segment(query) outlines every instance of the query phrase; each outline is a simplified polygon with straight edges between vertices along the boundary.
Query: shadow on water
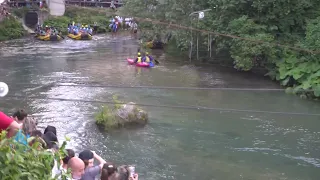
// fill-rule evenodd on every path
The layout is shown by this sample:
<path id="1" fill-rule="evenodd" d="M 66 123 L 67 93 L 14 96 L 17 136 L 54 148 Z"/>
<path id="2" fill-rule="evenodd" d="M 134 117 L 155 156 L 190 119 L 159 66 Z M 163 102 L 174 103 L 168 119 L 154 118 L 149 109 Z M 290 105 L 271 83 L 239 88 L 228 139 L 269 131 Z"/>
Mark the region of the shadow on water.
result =
<path id="1" fill-rule="evenodd" d="M 49 124 L 57 127 L 60 141 L 66 136 L 73 138 L 69 146 L 77 150 L 88 148 L 102 154 L 105 159 L 121 164 L 136 164 L 141 179 L 257 179 L 261 180 L 278 179 L 318 179 L 320 175 L 318 169 L 320 165 L 319 145 L 320 145 L 319 117 L 255 113 L 244 113 L 212 111 L 188 110 L 165 108 L 144 107 L 150 114 L 150 123 L 143 128 L 122 130 L 111 133 L 101 132 L 94 123 L 94 114 L 101 105 L 92 103 L 60 101 L 53 101 L 46 98 L 57 98 L 112 101 L 112 95 L 117 94 L 120 100 L 159 105 L 194 105 L 221 108 L 225 108 L 318 113 L 320 109 L 316 102 L 304 100 L 278 92 L 227 91 L 219 90 L 210 91 L 151 89 L 131 89 L 55 86 L 51 83 L 75 83 L 135 86 L 139 85 L 154 86 L 230 87 L 263 88 L 279 88 L 276 84 L 266 79 L 215 66 L 204 67 L 181 63 L 166 54 L 157 55 L 161 64 L 151 69 L 139 68 L 126 64 L 126 57 L 135 57 L 137 50 L 137 42 L 128 36 L 115 37 L 105 36 L 97 36 L 91 41 L 75 41 L 68 39 L 58 43 L 44 42 L 26 39 L 4 42 L 0 44 L 0 80 L 8 83 L 10 87 L 10 95 L 40 96 L 44 98 L 36 100 L 24 99 L 1 99 L 0 108 L 6 112 L 13 112 L 14 108 L 21 107 L 28 109 L 39 120 L 41 130 Z M 41 84 L 36 87 L 28 87 L 16 83 L 26 83 Z"/>

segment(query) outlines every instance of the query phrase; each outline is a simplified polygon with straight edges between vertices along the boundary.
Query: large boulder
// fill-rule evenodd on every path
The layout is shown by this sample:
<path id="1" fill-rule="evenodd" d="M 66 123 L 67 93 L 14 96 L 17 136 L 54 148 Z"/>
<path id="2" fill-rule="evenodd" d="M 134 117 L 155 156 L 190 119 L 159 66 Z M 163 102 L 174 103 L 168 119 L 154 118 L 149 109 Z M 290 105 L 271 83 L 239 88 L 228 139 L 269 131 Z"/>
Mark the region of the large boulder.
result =
<path id="1" fill-rule="evenodd" d="M 107 106 L 103 107 L 102 111 L 97 114 L 96 119 L 96 124 L 101 125 L 105 130 L 118 129 L 124 127 L 128 127 L 143 126 L 147 124 L 148 120 L 148 113 L 138 107 L 135 103 L 131 102 L 126 104 L 117 107 L 113 109 L 111 109 Z"/>
<path id="2" fill-rule="evenodd" d="M 131 102 L 130 103 L 122 105 L 119 109 L 116 110 L 116 115 L 119 119 L 119 124 L 123 125 L 130 124 L 137 124 L 144 125 L 147 123 L 148 119 L 148 114 L 144 111 L 136 106 L 135 103 Z"/>

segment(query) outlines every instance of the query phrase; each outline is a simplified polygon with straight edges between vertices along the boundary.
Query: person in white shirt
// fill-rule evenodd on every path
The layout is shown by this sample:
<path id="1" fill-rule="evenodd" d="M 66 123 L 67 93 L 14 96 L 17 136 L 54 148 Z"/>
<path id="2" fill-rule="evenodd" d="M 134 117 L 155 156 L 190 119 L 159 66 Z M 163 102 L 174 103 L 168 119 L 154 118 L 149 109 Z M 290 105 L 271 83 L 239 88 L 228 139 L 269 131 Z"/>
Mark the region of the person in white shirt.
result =
<path id="1" fill-rule="evenodd" d="M 127 30 L 130 26 L 130 19 L 129 18 L 125 18 L 125 27 Z"/>
<path id="2" fill-rule="evenodd" d="M 114 10 L 116 10 L 116 7 L 114 3 L 114 0 L 111 0 L 110 7 Z"/>
<path id="3" fill-rule="evenodd" d="M 136 22 L 133 22 L 131 26 L 131 29 L 133 33 L 137 33 L 138 26 Z"/>

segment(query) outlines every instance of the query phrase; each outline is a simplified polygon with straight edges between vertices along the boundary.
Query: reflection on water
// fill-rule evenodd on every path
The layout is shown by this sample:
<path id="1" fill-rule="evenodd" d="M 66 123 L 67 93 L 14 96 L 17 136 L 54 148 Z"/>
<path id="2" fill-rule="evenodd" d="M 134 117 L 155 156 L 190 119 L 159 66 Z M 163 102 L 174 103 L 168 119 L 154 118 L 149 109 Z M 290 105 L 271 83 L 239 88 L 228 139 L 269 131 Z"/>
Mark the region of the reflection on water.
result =
<path id="1" fill-rule="evenodd" d="M 41 129 L 49 124 L 57 127 L 60 141 L 66 136 L 73 138 L 69 146 L 77 150 L 88 148 L 102 154 L 105 159 L 114 161 L 118 164 L 127 163 L 136 165 L 141 179 L 257 179 L 261 180 L 280 179 L 319 179 L 320 174 L 318 170 L 320 163 L 319 147 L 320 143 L 319 117 L 314 117 L 273 114 L 261 114 L 191 110 L 145 107 L 150 116 L 150 123 L 143 129 L 117 131 L 109 134 L 99 131 L 94 122 L 94 114 L 101 105 L 92 103 L 60 101 L 54 101 L 46 99 L 34 100 L 27 99 L 1 99 L 0 108 L 7 112 L 12 112 L 16 107 L 26 108 L 39 120 Z M 203 106 L 221 108 L 248 109 L 272 111 L 281 111 L 317 113 L 320 109 L 317 103 L 287 95 L 282 92 L 213 91 L 197 90 L 135 89 L 56 86 L 53 83 L 74 83 L 134 86 L 172 86 L 278 88 L 274 83 L 262 78 L 217 67 L 201 67 L 181 64 L 178 60 L 160 52 L 153 52 L 155 57 L 162 63 L 151 70 L 127 65 L 126 58 L 135 56 L 137 49 L 137 42 L 129 36 L 116 37 L 104 36 L 97 36 L 91 41 L 75 41 L 68 39 L 57 43 L 36 41 L 32 39 L 23 39 L 0 43 L 0 80 L 9 83 L 11 95 L 41 96 L 45 98 L 58 98 L 109 101 L 115 93 L 123 101 L 133 101 L 139 103 L 162 105 Z M 16 83 L 24 83 L 41 84 L 36 86 L 28 86 Z"/>

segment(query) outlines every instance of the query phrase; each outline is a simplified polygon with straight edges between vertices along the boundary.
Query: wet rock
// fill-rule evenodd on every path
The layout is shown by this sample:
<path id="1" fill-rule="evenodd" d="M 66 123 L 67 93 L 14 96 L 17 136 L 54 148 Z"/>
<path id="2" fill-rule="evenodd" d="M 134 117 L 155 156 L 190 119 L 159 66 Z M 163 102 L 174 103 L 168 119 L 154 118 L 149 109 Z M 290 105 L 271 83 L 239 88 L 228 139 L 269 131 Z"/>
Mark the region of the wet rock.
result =
<path id="1" fill-rule="evenodd" d="M 101 112 L 99 112 L 96 116 L 96 124 L 103 127 L 106 130 L 119 129 L 125 127 L 137 127 L 146 125 L 148 121 L 148 113 L 138 107 L 135 103 L 131 102 L 126 104 L 125 104 L 112 109 L 110 107 L 106 106 L 102 108 Z"/>

